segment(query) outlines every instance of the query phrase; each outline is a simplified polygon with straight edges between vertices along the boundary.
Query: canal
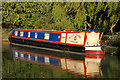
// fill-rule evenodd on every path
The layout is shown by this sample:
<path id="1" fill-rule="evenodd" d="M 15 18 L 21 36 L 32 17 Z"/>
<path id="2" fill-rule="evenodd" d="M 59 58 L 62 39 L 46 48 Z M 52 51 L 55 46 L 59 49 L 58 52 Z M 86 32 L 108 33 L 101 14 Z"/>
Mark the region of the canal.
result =
<path id="1" fill-rule="evenodd" d="M 59 51 L 55 51 L 43 49 L 41 49 L 30 47 L 23 46 L 19 45 L 11 44 L 7 42 L 3 42 L 2 45 L 2 78 L 120 78 L 120 67 L 119 69 L 120 63 L 120 57 L 118 56 L 104 55 L 106 56 L 101 57 L 97 56 L 95 57 L 91 57 L 81 54 L 76 54 L 67 52 Z"/>

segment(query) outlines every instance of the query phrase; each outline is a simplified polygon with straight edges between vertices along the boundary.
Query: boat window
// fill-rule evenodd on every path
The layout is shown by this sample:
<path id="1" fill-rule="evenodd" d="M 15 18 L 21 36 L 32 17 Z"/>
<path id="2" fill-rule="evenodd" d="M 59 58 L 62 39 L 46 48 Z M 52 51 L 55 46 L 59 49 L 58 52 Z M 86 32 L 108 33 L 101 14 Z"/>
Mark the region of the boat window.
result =
<path id="1" fill-rule="evenodd" d="M 15 31 L 15 36 L 19 35 L 18 34 L 18 31 Z"/>
<path id="2" fill-rule="evenodd" d="M 60 37 L 61 36 L 58 36 L 58 40 Z"/>
<path id="3" fill-rule="evenodd" d="M 20 36 L 23 36 L 23 33 L 25 32 L 21 31 L 20 34 Z"/>
<path id="4" fill-rule="evenodd" d="M 35 33 L 35 38 L 37 38 L 37 33 Z"/>
<path id="5" fill-rule="evenodd" d="M 45 33 L 44 38 L 45 39 L 49 39 L 49 33 Z"/>
<path id="6" fill-rule="evenodd" d="M 28 32 L 28 37 L 30 37 L 30 32 Z"/>

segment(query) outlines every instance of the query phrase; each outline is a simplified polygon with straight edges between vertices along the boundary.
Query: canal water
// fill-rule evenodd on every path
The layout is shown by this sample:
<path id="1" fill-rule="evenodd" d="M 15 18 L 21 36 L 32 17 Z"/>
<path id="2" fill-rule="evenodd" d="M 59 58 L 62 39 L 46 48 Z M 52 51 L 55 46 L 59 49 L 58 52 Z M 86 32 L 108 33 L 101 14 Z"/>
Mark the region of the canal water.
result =
<path id="1" fill-rule="evenodd" d="M 68 52 L 60 51 L 55 51 L 43 49 L 36 48 L 23 46 L 19 45 L 11 44 L 7 42 L 3 42 L 2 45 L 2 78 L 120 78 L 120 70 L 119 65 L 120 67 L 120 58 L 119 56 L 115 56 L 107 55 L 101 57 L 96 55 L 96 56 L 93 57 L 84 55 L 82 54 L 76 54 Z"/>

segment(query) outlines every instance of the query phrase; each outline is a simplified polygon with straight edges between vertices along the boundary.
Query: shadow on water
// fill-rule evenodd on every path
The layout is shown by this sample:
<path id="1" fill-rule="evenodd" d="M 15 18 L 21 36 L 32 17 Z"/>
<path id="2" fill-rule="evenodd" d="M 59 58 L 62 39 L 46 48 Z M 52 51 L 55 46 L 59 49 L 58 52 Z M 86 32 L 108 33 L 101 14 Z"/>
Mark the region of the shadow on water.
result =
<path id="1" fill-rule="evenodd" d="M 72 54 L 65 52 L 52 51 L 43 49 L 39 49 L 31 47 L 27 47 L 18 45 L 8 44 L 2 44 L 4 45 L 3 48 L 3 78 L 93 78 L 98 77 L 96 78 L 107 77 L 119 77 L 116 71 L 114 70 L 120 71 L 119 66 L 118 68 L 119 64 L 115 61 L 118 61 L 118 59 L 113 57 L 114 56 L 109 56 L 105 55 L 105 57 L 100 58 L 100 57 L 96 55 L 96 58 L 92 58 L 88 56 L 80 54 Z M 114 75 L 111 74 L 114 73 Z"/>

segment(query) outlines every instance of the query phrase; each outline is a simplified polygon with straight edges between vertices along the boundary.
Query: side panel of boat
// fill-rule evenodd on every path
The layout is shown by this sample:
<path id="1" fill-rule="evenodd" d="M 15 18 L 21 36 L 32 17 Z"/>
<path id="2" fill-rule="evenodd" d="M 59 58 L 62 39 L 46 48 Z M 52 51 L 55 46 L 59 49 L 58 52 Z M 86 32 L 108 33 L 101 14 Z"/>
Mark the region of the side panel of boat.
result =
<path id="1" fill-rule="evenodd" d="M 85 48 L 81 46 L 76 46 L 68 45 L 60 44 L 52 43 L 52 44 L 48 42 L 44 42 L 31 40 L 23 39 L 17 38 L 9 37 L 10 42 L 15 43 L 23 44 L 28 45 L 36 46 L 41 47 L 54 48 L 55 49 L 66 50 L 78 52 L 85 52 Z"/>
<path id="2" fill-rule="evenodd" d="M 84 38 L 85 40 L 84 36 L 85 38 L 85 32 L 81 32 L 77 33 L 67 33 L 67 37 L 66 44 L 71 44 L 80 46 L 84 46 L 84 40 L 85 42 Z"/>
<path id="3" fill-rule="evenodd" d="M 82 32 L 40 32 L 39 30 L 39 33 L 36 29 L 36 32 L 34 31 L 35 32 L 31 31 L 26 31 L 28 30 L 22 31 L 18 29 L 16 30 L 17 29 L 13 30 L 13 34 L 12 38 L 17 38 L 22 39 L 26 40 L 24 39 L 29 40 L 38 41 L 51 43 L 62 44 L 66 45 L 79 46 L 83 46 L 84 48 L 85 42 L 85 32 L 84 31 Z"/>
<path id="4" fill-rule="evenodd" d="M 27 39 L 32 38 L 30 39 L 37 40 L 42 40 L 49 41 L 60 42 L 60 37 L 61 33 L 52 33 L 38 32 L 34 32 L 24 31 L 20 31 L 14 30 L 13 32 L 13 36 L 15 36 L 17 38 L 18 37 L 22 39 L 26 38 Z"/>

